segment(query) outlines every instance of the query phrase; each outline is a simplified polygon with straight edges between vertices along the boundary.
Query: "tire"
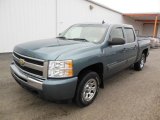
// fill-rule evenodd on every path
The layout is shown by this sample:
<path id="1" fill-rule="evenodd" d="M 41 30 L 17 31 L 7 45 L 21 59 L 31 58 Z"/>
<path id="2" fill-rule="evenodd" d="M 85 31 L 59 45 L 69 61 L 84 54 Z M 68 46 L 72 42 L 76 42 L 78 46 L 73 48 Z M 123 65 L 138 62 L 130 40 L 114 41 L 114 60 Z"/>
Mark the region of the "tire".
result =
<path id="1" fill-rule="evenodd" d="M 75 99 L 76 104 L 81 107 L 84 107 L 90 105 L 95 99 L 98 93 L 99 89 L 99 83 L 100 79 L 98 74 L 95 72 L 91 71 L 87 71 L 86 74 L 85 74 L 81 77 L 80 82 L 77 89 Z"/>
<path id="2" fill-rule="evenodd" d="M 144 65 L 146 61 L 146 56 L 143 52 L 141 58 L 137 63 L 134 64 L 134 69 L 138 71 L 142 70 L 144 67 Z"/>

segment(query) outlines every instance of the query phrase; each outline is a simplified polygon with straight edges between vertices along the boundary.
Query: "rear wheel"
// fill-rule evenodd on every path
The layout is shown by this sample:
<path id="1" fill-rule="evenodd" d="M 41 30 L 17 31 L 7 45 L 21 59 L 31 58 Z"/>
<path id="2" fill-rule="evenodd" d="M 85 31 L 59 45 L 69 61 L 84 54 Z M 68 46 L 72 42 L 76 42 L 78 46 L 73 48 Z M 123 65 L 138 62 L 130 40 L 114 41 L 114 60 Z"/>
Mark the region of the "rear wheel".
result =
<path id="1" fill-rule="evenodd" d="M 136 63 L 134 65 L 134 69 L 138 71 L 142 70 L 144 67 L 144 65 L 146 61 L 146 57 L 144 53 L 143 53 L 140 60 Z"/>
<path id="2" fill-rule="evenodd" d="M 86 74 L 84 76 L 83 75 L 78 86 L 76 94 L 76 99 L 75 99 L 78 106 L 83 107 L 87 106 L 93 102 L 96 97 L 98 93 L 99 87 L 99 79 L 100 81 L 99 75 L 95 72 L 90 71 L 86 72 Z"/>

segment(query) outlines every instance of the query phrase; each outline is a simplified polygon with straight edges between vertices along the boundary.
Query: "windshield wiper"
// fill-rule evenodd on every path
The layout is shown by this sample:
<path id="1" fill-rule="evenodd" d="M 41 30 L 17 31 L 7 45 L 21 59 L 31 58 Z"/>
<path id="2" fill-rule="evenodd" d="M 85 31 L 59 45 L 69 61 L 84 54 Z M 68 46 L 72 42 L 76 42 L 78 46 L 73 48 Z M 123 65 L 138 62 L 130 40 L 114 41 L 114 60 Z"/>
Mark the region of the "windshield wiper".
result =
<path id="1" fill-rule="evenodd" d="M 84 38 L 67 38 L 63 36 L 59 36 L 55 38 L 60 38 L 68 40 L 72 40 L 83 41 L 87 42 L 89 41 Z"/>
<path id="2" fill-rule="evenodd" d="M 67 38 L 63 36 L 59 36 L 55 38 L 60 38 L 65 39 Z"/>
<path id="3" fill-rule="evenodd" d="M 84 38 L 72 38 L 68 40 L 76 40 L 88 42 L 88 40 Z"/>

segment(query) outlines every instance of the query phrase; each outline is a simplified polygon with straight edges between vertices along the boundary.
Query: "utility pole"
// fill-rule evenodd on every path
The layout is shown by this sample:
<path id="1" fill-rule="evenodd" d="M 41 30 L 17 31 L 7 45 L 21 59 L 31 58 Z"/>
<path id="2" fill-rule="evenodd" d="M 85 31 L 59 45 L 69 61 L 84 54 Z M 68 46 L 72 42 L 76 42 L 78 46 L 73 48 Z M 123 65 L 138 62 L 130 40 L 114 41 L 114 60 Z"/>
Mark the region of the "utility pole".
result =
<path id="1" fill-rule="evenodd" d="M 158 14 L 155 18 L 154 29 L 153 33 L 153 37 L 156 37 L 157 33 L 157 26 L 158 18 Z"/>

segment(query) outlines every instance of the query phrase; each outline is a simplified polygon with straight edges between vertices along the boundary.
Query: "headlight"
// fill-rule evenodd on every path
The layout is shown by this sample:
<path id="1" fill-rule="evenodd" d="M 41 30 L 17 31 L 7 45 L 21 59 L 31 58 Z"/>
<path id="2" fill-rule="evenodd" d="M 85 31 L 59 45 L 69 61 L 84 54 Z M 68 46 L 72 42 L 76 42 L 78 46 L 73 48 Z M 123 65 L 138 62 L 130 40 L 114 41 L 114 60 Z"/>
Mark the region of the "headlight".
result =
<path id="1" fill-rule="evenodd" d="M 54 78 L 58 78 L 71 77 L 73 76 L 73 61 L 71 60 L 67 60 L 63 61 L 49 61 L 48 73 L 48 77 Z"/>

